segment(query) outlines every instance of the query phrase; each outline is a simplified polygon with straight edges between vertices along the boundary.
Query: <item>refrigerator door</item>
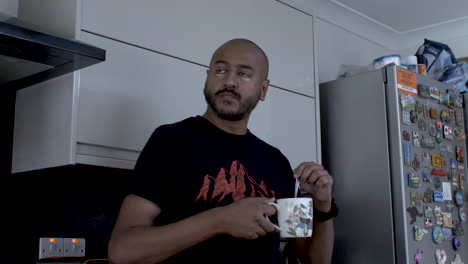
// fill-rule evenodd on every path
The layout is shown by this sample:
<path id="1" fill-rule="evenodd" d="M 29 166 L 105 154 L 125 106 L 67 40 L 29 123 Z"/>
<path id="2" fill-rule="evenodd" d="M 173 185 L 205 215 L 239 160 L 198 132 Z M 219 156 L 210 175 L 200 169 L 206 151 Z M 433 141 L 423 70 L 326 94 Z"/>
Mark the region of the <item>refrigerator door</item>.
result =
<path id="1" fill-rule="evenodd" d="M 457 114 L 463 121 L 463 108 L 455 105 L 456 97 L 461 95 L 456 89 L 422 75 L 413 74 L 395 66 L 390 66 L 385 68 L 387 73 L 387 93 L 389 134 L 392 180 L 395 232 L 396 241 L 395 246 L 397 263 L 416 263 L 416 258 L 421 258 L 424 263 L 436 263 L 437 254 L 441 257 L 445 254 L 448 263 L 454 260 L 458 253 L 463 261 L 467 262 L 467 235 L 461 235 L 454 227 L 458 222 L 466 233 L 467 228 L 466 221 L 461 223 L 458 210 L 467 206 L 466 184 L 460 179 L 460 175 L 466 175 L 466 158 L 459 159 L 456 149 L 462 145 L 461 156 L 466 156 L 466 141 L 456 136 L 458 132 L 465 129 L 464 122 L 457 121 Z M 455 201 L 455 195 L 458 191 L 463 196 L 463 204 L 457 205 Z M 455 236 L 460 241 L 462 246 L 459 250 L 455 250 L 453 244 Z M 440 99 L 447 96 L 453 92 L 452 98 L 445 103 Z M 441 201 L 435 201 L 435 197 L 441 196 L 446 193 Z M 407 93 L 413 87 L 415 94 Z M 439 218 L 436 213 L 439 209 L 441 213 Z M 449 131 L 459 131 L 454 133 Z"/>
<path id="2" fill-rule="evenodd" d="M 332 263 L 368 263 L 395 264 L 393 209 L 391 187 L 391 179 L 387 117 L 387 107 L 385 91 L 385 70 L 377 70 L 321 84 L 320 89 L 320 104 L 322 137 L 323 165 L 331 174 L 334 178 L 334 196 L 340 209 L 338 217 L 334 220 L 335 234 L 335 245 Z"/>

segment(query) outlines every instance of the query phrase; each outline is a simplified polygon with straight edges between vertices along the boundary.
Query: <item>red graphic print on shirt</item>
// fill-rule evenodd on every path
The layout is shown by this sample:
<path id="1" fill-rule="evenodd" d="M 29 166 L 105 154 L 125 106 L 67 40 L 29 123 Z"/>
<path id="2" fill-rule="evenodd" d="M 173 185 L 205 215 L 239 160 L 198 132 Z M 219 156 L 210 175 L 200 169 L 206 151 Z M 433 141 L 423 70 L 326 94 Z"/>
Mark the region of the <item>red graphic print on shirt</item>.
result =
<path id="1" fill-rule="evenodd" d="M 262 180 L 259 185 L 253 178 L 249 176 L 244 166 L 239 161 L 233 161 L 230 169 L 228 172 L 225 168 L 221 168 L 216 178 L 209 175 L 205 175 L 203 184 L 197 197 L 196 202 L 204 201 L 209 203 L 215 201 L 219 202 L 225 199 L 230 198 L 234 201 L 240 200 L 246 197 L 276 197 L 275 192 L 267 187 Z"/>

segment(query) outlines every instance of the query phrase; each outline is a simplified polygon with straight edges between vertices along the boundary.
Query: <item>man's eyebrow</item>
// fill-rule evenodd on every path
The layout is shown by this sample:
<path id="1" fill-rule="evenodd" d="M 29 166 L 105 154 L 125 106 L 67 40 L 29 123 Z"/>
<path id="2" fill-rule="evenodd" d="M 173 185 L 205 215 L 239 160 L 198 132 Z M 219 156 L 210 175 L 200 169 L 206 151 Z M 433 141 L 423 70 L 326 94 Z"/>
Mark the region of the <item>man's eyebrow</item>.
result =
<path id="1" fill-rule="evenodd" d="M 254 68 L 252 66 L 243 64 L 240 64 L 235 66 L 241 69 L 245 69 L 254 70 Z M 231 64 L 227 61 L 223 60 L 219 59 L 221 60 L 217 60 L 216 59 L 215 64 L 222 64 L 229 65 Z"/>

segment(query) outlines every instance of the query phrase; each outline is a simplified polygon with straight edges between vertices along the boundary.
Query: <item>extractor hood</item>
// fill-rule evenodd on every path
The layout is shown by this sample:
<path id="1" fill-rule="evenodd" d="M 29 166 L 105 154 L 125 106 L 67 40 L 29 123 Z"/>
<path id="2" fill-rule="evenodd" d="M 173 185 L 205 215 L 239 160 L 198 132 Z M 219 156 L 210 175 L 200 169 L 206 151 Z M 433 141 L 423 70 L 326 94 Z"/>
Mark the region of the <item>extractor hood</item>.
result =
<path id="1" fill-rule="evenodd" d="M 50 79 L 84 68 L 105 60 L 105 50 L 76 40 L 70 40 L 5 22 L 0 22 L 0 94 L 6 91 L 16 91 Z"/>

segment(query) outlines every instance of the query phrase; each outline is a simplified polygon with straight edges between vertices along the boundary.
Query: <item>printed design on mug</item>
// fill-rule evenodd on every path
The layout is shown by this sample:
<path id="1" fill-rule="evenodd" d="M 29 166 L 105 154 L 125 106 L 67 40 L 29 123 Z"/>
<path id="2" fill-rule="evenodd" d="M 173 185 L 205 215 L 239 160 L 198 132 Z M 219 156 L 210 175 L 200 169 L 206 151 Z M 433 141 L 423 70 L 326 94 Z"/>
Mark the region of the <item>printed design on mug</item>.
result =
<path id="1" fill-rule="evenodd" d="M 213 177 L 208 174 L 205 175 L 203 184 L 197 197 L 196 202 L 205 201 L 203 202 L 217 203 L 230 198 L 234 201 L 240 200 L 246 197 L 276 197 L 276 193 L 272 190 L 262 181 L 258 184 L 254 178 L 250 177 L 245 167 L 239 162 L 235 160 L 231 163 L 231 167 L 229 171 L 225 168 L 221 168 L 216 177 Z"/>
<path id="2" fill-rule="evenodd" d="M 288 228 L 287 233 L 292 236 L 312 236 L 312 230 L 311 225 L 312 219 L 309 217 L 312 213 L 312 199 L 308 206 L 301 204 L 295 205 L 290 212 L 285 222 L 288 224 Z"/>

